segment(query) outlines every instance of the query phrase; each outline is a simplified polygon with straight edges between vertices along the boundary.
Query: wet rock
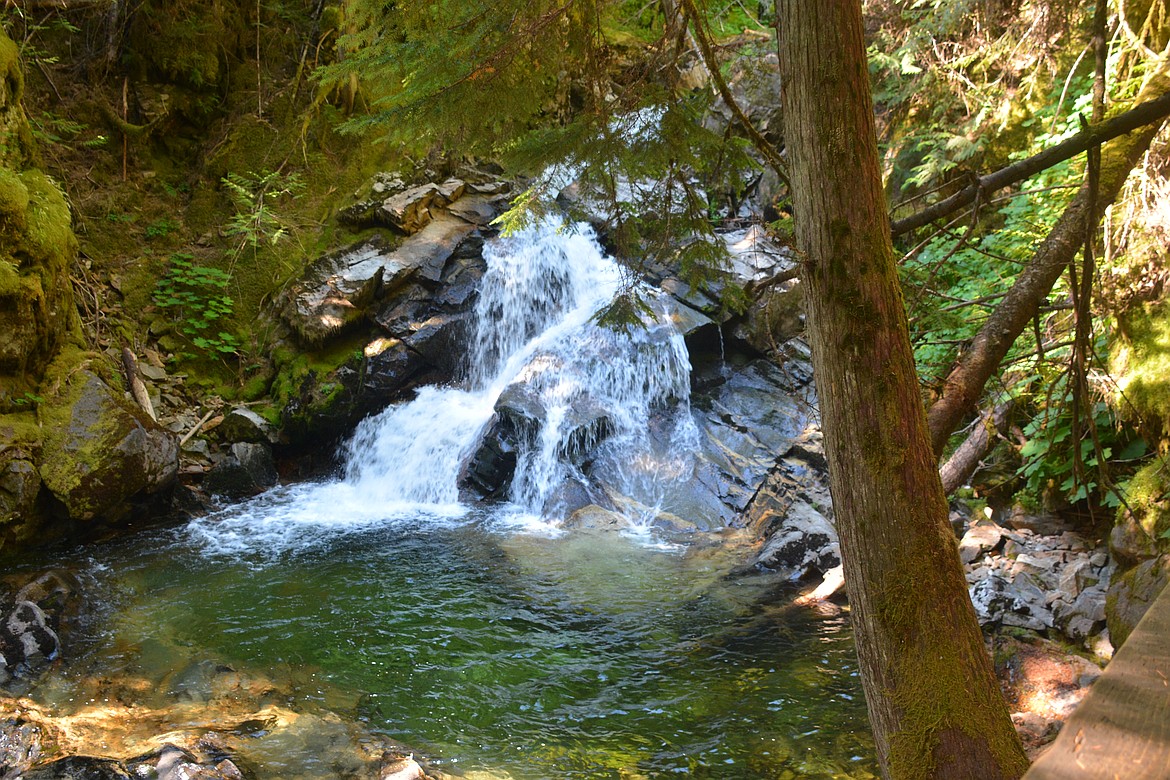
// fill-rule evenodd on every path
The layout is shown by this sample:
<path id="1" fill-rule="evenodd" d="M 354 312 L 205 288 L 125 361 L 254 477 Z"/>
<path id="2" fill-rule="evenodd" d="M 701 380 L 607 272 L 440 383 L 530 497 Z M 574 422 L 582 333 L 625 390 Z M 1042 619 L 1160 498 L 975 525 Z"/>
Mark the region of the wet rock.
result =
<path id="1" fill-rule="evenodd" d="M 39 761 L 43 754 L 43 733 L 40 727 L 17 718 L 0 718 L 0 773 L 0 777 L 11 778 L 18 778 Z M 3 671 L 0 667 L 0 685 L 3 684 Z"/>
<path id="2" fill-rule="evenodd" d="M 824 572 L 840 564 L 840 552 L 835 529 L 823 514 L 806 502 L 798 501 L 789 506 L 778 526 L 770 535 L 755 560 L 756 565 L 778 572 L 791 579 L 800 579 L 814 572 Z"/>
<path id="3" fill-rule="evenodd" d="M 397 756 L 388 754 L 383 760 L 379 775 L 379 780 L 426 780 L 426 776 L 421 766 L 410 756 Z"/>
<path id="4" fill-rule="evenodd" d="M 240 498 L 255 495 L 277 484 L 279 480 L 271 450 L 266 444 L 241 442 L 232 445 L 228 456 L 215 465 L 205 479 L 204 485 L 210 492 L 232 498 Z"/>
<path id="5" fill-rule="evenodd" d="M 429 365 L 445 375 L 454 376 L 464 369 L 464 345 L 470 336 L 471 318 L 468 313 L 438 314 L 416 324 L 412 332 L 404 341 L 411 350 L 420 354 Z"/>
<path id="6" fill-rule="evenodd" d="M 596 505 L 590 505 L 574 511 L 562 524 L 562 528 L 566 530 L 603 530 L 607 531 L 622 530 L 630 527 L 630 521 L 623 515 Z"/>
<path id="7" fill-rule="evenodd" d="M 252 443 L 266 442 L 270 444 L 275 444 L 278 438 L 270 423 L 258 414 L 245 407 L 236 407 L 227 414 L 216 430 L 216 434 L 221 441 L 235 443 L 239 442 Z"/>
<path id="8" fill-rule="evenodd" d="M 67 373 L 62 387 L 38 407 L 38 415 L 44 435 L 40 476 L 45 486 L 75 520 L 122 520 L 137 506 L 163 498 L 175 482 L 179 464 L 179 453 L 176 436 L 161 427 L 136 406 L 128 402 L 93 372 L 83 368 Z"/>
<path id="9" fill-rule="evenodd" d="M 136 780 L 121 761 L 83 756 L 69 756 L 37 767 L 24 773 L 23 780 Z"/>
<path id="10" fill-rule="evenodd" d="M 488 425 L 488 429 L 475 452 L 464 466 L 459 477 L 460 487 L 485 500 L 505 499 L 517 466 L 518 453 L 516 443 L 518 439 L 511 420 L 496 415 Z"/>
<path id="11" fill-rule="evenodd" d="M 616 510 L 615 503 L 602 491 L 575 476 L 570 476 L 561 482 L 550 494 L 541 511 L 542 518 L 567 518 L 582 509 L 597 506 L 607 510 Z"/>
<path id="12" fill-rule="evenodd" d="M 17 601 L 0 626 L 0 645 L 10 666 L 15 666 L 14 659 L 27 668 L 36 668 L 58 657 L 61 649 L 60 640 L 55 631 L 49 626 L 47 617 L 41 608 L 31 601 Z"/>

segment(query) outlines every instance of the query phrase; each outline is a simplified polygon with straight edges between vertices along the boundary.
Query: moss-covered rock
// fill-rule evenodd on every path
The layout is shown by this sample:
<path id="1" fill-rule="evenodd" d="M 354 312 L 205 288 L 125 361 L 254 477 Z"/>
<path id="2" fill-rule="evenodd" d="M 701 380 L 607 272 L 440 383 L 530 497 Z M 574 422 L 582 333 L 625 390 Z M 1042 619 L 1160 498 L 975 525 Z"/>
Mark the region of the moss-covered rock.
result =
<path id="1" fill-rule="evenodd" d="M 1170 555 L 1154 559 L 1147 560 L 1118 577 L 1109 589 L 1106 600 L 1106 619 L 1111 641 L 1115 647 L 1121 647 L 1142 617 L 1170 580 Z"/>
<path id="2" fill-rule="evenodd" d="M 1160 458 L 1144 466 L 1130 481 L 1126 504 L 1120 508 L 1110 539 L 1111 552 L 1116 560 L 1124 567 L 1131 567 L 1142 561 L 1170 552 L 1170 475 L 1170 469 Z"/>
<path id="3" fill-rule="evenodd" d="M 1153 302 L 1139 302 L 1131 305 L 1121 318 L 1121 337 L 1115 343 L 1112 358 L 1112 373 L 1119 378 L 1118 391 L 1122 400 L 1118 405 L 1121 410 L 1135 412 L 1146 423 L 1160 422 L 1163 429 L 1157 433 L 1170 433 L 1170 299 Z"/>
<path id="4" fill-rule="evenodd" d="M 17 174 L 0 168 L 0 257 L 0 373 L 37 373 L 63 342 L 77 321 L 68 271 L 77 254 L 77 241 L 72 231 L 69 207 L 57 186 L 40 171 L 33 169 Z"/>
<path id="5" fill-rule="evenodd" d="M 33 146 L 31 132 L 21 104 L 24 90 L 23 72 L 19 57 L 19 47 L 0 29 L 0 166 L 17 167 L 24 165 L 32 156 Z"/>
<path id="6" fill-rule="evenodd" d="M 44 434 L 40 476 L 46 488 L 62 505 L 72 520 L 123 522 L 135 507 L 166 496 L 178 471 L 178 446 L 174 435 L 163 429 L 97 375 L 90 361 L 72 365 L 67 354 L 51 367 L 53 390 L 38 408 L 38 418 Z"/>
<path id="7" fill-rule="evenodd" d="M 0 415 L 0 550 L 10 543 L 19 544 L 30 540 L 38 530 L 39 518 L 36 509 L 41 483 L 37 467 L 40 456 L 40 430 L 33 413 Z"/>

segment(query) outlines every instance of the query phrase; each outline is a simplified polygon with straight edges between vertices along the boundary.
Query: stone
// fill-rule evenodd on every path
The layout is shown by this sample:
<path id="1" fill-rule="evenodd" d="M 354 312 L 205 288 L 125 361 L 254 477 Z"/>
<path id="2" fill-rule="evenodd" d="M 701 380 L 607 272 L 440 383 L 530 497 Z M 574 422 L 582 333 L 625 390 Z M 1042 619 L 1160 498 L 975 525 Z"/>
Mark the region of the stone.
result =
<path id="1" fill-rule="evenodd" d="M 776 572 L 789 579 L 801 579 L 815 572 L 824 573 L 840 564 L 840 554 L 836 531 L 823 514 L 806 502 L 797 501 L 789 507 L 778 527 L 771 533 L 753 562 L 757 566 Z"/>
<path id="2" fill-rule="evenodd" d="M 458 375 L 464 368 L 464 347 L 470 335 L 471 323 L 471 315 L 464 313 L 437 314 L 415 325 L 413 332 L 403 340 L 409 348 L 421 355 L 432 366 L 447 375 Z"/>
<path id="3" fill-rule="evenodd" d="M 19 778 L 40 760 L 44 753 L 43 740 L 43 733 L 40 727 L 32 723 L 25 722 L 17 718 L 0 718 L 0 771 L 4 772 L 3 777 Z M 0 684 L 4 683 L 0 672 Z"/>
<path id="4" fill-rule="evenodd" d="M 562 524 L 562 529 L 575 531 L 586 530 L 604 530 L 609 531 L 626 529 L 631 525 L 630 520 L 618 513 L 593 504 L 574 511 Z"/>
<path id="5" fill-rule="evenodd" d="M 217 430 L 217 435 L 221 441 L 232 443 L 240 442 L 253 443 L 266 442 L 272 444 L 277 443 L 278 437 L 270 423 L 258 414 L 245 407 L 236 407 L 227 414 Z"/>
<path id="6" fill-rule="evenodd" d="M 426 780 L 426 776 L 421 766 L 410 756 L 403 757 L 399 756 L 387 755 L 383 760 L 379 775 L 379 780 Z"/>
<path id="7" fill-rule="evenodd" d="M 1059 578 L 1059 589 L 1070 597 L 1075 599 L 1087 586 L 1098 583 L 1100 578 L 1094 574 L 1092 565 L 1088 558 L 1080 557 L 1070 562 L 1061 570 Z"/>
<path id="8" fill-rule="evenodd" d="M 71 210 L 60 189 L 44 173 L 34 169 L 17 172 L 5 167 L 0 169 L 0 220 L 5 226 L 4 255 L 6 259 L 0 262 L 0 374 L 37 377 L 65 339 L 76 312 L 69 274 L 77 254 L 77 241 L 71 229 Z M 10 412 L 12 400 L 5 391 L 0 393 L 0 412 Z M 4 115 L 6 107 L 0 107 L 0 115 Z M 16 136 L 5 136 L 14 142 Z"/>
<path id="9" fill-rule="evenodd" d="M 1063 520 L 1055 515 L 1048 513 L 1032 514 L 1019 505 L 1015 505 L 1003 524 L 1009 528 L 1018 531 L 1027 531 L 1038 534 L 1060 534 L 1066 526 Z"/>
<path id="10" fill-rule="evenodd" d="M 279 478 L 270 448 L 264 443 L 239 442 L 232 445 L 230 455 L 214 466 L 205 479 L 204 485 L 210 492 L 232 498 L 241 498 L 255 495 L 279 483 Z"/>
<path id="11" fill-rule="evenodd" d="M 1092 636 L 1101 632 L 1106 627 L 1106 590 L 1099 586 L 1093 586 L 1082 591 L 1070 605 L 1058 604 L 1054 609 L 1055 625 L 1069 638 L 1078 642 L 1083 642 Z"/>
<path id="12" fill-rule="evenodd" d="M 27 601 L 17 601 L 0 626 L 0 645 L 11 668 L 16 668 L 18 664 L 33 669 L 57 658 L 61 650 L 61 644 L 56 632 L 49 626 L 45 613 L 35 603 Z"/>
<path id="13" fill-rule="evenodd" d="M 1045 604 L 1046 594 L 1028 574 L 1019 574 L 1012 579 L 994 573 L 972 585 L 969 590 L 972 601 L 981 624 L 999 624 L 1041 631 L 1053 626 L 1053 615 Z"/>
<path id="14" fill-rule="evenodd" d="M 323 257 L 310 265 L 304 277 L 290 288 L 281 315 L 307 345 L 318 345 L 364 319 L 369 305 L 381 291 L 384 283 L 401 284 L 411 271 L 407 267 L 391 260 L 391 250 L 384 240 L 375 238 Z"/>
<path id="15" fill-rule="evenodd" d="M 0 549 L 8 542 L 23 543 L 31 540 L 37 532 L 41 520 L 37 505 L 42 483 L 37 465 L 41 452 L 40 431 L 32 414 L 0 416 L 0 499 Z"/>
<path id="16" fill-rule="evenodd" d="M 1150 606 L 1170 580 L 1170 555 L 1144 561 L 1114 579 L 1107 592 L 1106 605 L 1106 619 L 1111 640 L 1115 648 L 1120 648 Z"/>
<path id="17" fill-rule="evenodd" d="M 406 268 L 415 269 L 420 278 L 436 284 L 441 280 L 447 262 L 465 240 L 478 230 L 475 225 L 447 212 L 438 212 L 424 228 L 401 244 L 392 256 L 394 261 Z"/>
<path id="18" fill-rule="evenodd" d="M 964 564 L 969 564 L 985 553 L 997 549 L 1003 538 L 1003 529 L 992 521 L 979 521 L 972 525 L 963 536 L 959 544 L 959 551 L 961 559 Z"/>
<path id="19" fill-rule="evenodd" d="M 118 521 L 128 516 L 135 507 L 148 503 L 161 503 L 175 483 L 179 465 L 179 450 L 176 436 L 161 427 L 135 405 L 129 402 L 89 369 L 79 368 L 67 374 L 62 387 L 38 406 L 38 415 L 44 435 L 40 474 L 43 484 L 61 504 L 72 519 Z"/>
<path id="20" fill-rule="evenodd" d="M 437 197 L 441 197 L 439 187 L 432 183 L 409 188 L 386 199 L 374 213 L 379 223 L 395 227 L 409 235 L 417 233 L 431 221 L 430 207 Z"/>
<path id="21" fill-rule="evenodd" d="M 85 756 L 69 756 L 39 766 L 24 773 L 22 780 L 135 780 L 121 761 Z"/>

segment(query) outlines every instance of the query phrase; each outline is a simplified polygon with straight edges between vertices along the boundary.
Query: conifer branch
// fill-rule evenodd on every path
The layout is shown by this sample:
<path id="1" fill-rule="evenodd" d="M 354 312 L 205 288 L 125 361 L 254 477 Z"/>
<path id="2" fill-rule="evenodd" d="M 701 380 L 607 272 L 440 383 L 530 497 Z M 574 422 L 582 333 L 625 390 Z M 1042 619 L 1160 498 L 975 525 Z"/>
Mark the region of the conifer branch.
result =
<path id="1" fill-rule="evenodd" d="M 736 120 L 744 130 L 752 144 L 762 155 L 786 186 L 790 184 L 780 152 L 763 136 L 746 115 L 733 96 L 727 83 L 721 74 L 708 31 L 704 28 L 700 14 L 693 0 L 681 0 L 685 16 L 689 18 L 705 66 L 720 95 Z"/>

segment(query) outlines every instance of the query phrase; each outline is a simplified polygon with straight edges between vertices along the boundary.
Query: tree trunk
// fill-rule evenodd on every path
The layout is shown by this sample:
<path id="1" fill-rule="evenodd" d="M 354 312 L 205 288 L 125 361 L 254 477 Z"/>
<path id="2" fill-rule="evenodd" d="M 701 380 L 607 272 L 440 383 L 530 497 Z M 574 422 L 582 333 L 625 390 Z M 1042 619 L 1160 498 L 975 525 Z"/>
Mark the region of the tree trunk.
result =
<path id="1" fill-rule="evenodd" d="M 945 381 L 942 393 L 929 409 L 928 418 L 933 450 L 941 457 L 949 436 L 974 409 L 985 385 L 1022 331 L 1032 319 L 1058 279 L 1083 246 L 1090 194 L 1087 184 L 1078 193 L 1038 249 L 1032 259 L 955 365 Z M 1096 214 L 1104 214 L 1104 208 L 1115 201 L 1130 173 L 1147 151 L 1162 124 L 1156 123 L 1112 141 L 1103 149 L 1098 191 L 1096 197 Z M 1163 74 L 1150 80 L 1137 98 L 1139 102 L 1152 95 L 1165 94 L 1170 87 L 1170 80 Z"/>
<path id="2" fill-rule="evenodd" d="M 968 594 L 925 421 L 890 236 L 890 227 L 880 176 L 859 0 L 780 0 L 782 110 L 790 158 L 797 241 L 803 252 L 808 324 L 835 509 L 862 678 L 883 773 L 888 778 L 1018 778 L 1028 766 L 998 687 Z"/>

